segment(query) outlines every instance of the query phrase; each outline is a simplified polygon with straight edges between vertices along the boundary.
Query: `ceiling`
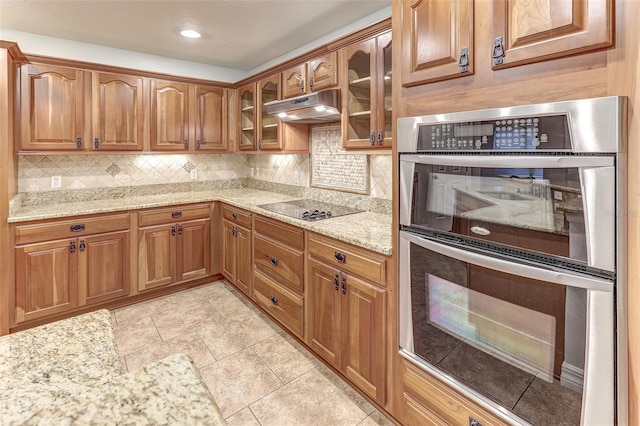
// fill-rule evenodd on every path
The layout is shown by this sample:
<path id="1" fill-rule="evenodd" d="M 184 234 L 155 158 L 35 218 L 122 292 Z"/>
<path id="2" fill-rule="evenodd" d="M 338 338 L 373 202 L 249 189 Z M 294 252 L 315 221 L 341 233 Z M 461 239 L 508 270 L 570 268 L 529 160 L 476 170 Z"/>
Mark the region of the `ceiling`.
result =
<path id="1" fill-rule="evenodd" d="M 179 59 L 239 70 L 248 71 L 315 41 L 390 6 L 392 0 L 211 0 L 207 1 L 171 0 L 0 0 L 0 28 L 37 34 Z M 183 29 L 198 30 L 203 36 L 198 39 L 186 39 L 178 33 Z"/>

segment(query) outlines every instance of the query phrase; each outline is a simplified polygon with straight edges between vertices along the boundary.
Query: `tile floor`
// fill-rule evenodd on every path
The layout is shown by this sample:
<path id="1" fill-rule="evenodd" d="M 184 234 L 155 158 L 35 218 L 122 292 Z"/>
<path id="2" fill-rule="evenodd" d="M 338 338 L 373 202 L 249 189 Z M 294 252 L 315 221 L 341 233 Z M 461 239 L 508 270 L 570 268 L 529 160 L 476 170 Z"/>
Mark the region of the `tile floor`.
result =
<path id="1" fill-rule="evenodd" d="M 305 425 L 360 426 L 393 425 L 390 421 L 264 314 L 256 308 L 226 281 L 218 281 L 209 284 L 114 310 L 112 316 L 118 348 L 124 367 L 130 371 L 174 353 L 184 353 L 190 356 L 200 371 L 226 420 L 231 426 L 244 425 Z"/>

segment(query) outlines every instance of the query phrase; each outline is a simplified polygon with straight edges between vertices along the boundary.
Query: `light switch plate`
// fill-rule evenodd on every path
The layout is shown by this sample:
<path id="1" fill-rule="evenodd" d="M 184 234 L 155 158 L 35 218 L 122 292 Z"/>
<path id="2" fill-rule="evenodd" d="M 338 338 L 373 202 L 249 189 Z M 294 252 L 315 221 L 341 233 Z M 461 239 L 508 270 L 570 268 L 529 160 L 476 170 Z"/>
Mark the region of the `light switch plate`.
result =
<path id="1" fill-rule="evenodd" d="M 61 188 L 61 176 L 57 175 L 53 175 L 55 176 L 51 176 L 51 188 Z"/>

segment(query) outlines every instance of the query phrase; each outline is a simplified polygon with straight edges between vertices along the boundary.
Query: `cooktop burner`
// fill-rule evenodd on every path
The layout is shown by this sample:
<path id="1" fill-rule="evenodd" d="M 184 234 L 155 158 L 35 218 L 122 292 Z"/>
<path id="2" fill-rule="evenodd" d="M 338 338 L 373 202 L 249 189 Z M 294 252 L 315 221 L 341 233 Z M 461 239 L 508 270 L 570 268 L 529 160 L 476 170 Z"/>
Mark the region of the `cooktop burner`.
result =
<path id="1" fill-rule="evenodd" d="M 300 199 L 289 201 L 258 205 L 258 207 L 287 216 L 308 221 L 313 221 L 331 218 L 360 212 L 362 211 L 345 206 L 339 205 L 308 199 Z"/>

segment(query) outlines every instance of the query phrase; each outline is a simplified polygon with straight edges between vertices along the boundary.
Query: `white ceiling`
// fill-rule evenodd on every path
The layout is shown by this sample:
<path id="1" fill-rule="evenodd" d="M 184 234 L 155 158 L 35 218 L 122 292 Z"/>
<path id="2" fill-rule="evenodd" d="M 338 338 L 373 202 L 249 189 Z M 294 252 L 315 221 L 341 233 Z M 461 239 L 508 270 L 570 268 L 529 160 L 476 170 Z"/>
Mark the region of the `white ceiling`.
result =
<path id="1" fill-rule="evenodd" d="M 315 41 L 390 6 L 392 0 L 211 0 L 207 1 L 173 0 L 0 0 L 0 28 L 31 33 L 208 64 L 220 67 L 248 71 Z M 178 35 L 181 29 L 193 29 L 202 33 L 201 39 L 191 40 Z"/>

